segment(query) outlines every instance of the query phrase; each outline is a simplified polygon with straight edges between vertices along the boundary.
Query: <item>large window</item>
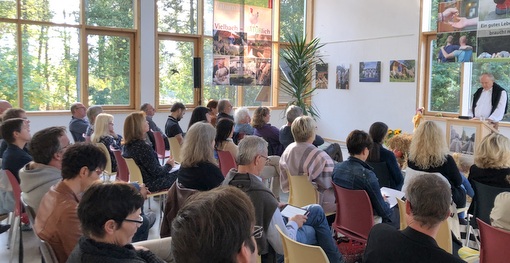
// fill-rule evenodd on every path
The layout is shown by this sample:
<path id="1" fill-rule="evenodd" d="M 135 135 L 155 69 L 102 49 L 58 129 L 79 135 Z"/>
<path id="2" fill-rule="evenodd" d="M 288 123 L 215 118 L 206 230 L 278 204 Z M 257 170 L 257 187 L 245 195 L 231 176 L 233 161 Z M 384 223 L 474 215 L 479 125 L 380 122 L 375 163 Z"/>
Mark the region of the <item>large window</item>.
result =
<path id="1" fill-rule="evenodd" d="M 488 72 L 493 74 L 498 84 L 510 91 L 510 61 L 503 59 L 481 59 L 482 47 L 488 50 L 502 39 L 482 38 L 483 34 L 474 27 L 471 32 L 454 30 L 441 32 L 437 36 L 438 20 L 442 18 L 438 11 L 448 7 L 456 7 L 459 11 L 459 17 L 474 15 L 478 16 L 477 1 L 463 1 L 466 3 L 447 3 L 441 0 L 423 0 L 422 25 L 422 51 L 425 55 L 426 62 L 421 64 L 426 65 L 424 81 L 422 83 L 425 88 L 423 90 L 422 103 L 425 107 L 426 113 L 432 115 L 452 116 L 467 115 L 471 114 L 472 97 L 476 90 L 481 86 L 479 78 L 482 73 Z M 454 41 L 461 36 L 466 36 L 468 43 L 474 47 L 473 55 L 470 60 L 475 62 L 441 62 L 438 54 L 442 54 L 441 46 L 445 46 L 449 35 L 454 36 Z M 510 121 L 510 114 L 507 113 L 502 121 Z M 448 5 L 443 8 L 439 8 L 440 5 Z M 483 41 L 493 41 L 489 44 Z"/>
<path id="2" fill-rule="evenodd" d="M 236 106 L 277 106 L 286 102 L 277 90 L 278 82 L 278 58 L 274 55 L 279 53 L 280 45 L 285 44 L 285 34 L 297 34 L 303 38 L 306 34 L 306 20 L 307 0 L 196 0 L 157 0 L 158 62 L 157 83 L 158 107 L 167 107 L 176 101 L 180 101 L 190 106 L 203 105 L 210 99 L 228 98 Z M 225 14 L 215 9 L 219 1 L 229 8 L 235 7 L 226 20 L 231 19 L 240 23 L 240 28 L 228 28 L 228 23 L 218 23 L 218 17 Z M 215 74 L 220 60 L 223 66 L 228 68 L 229 76 L 227 80 L 218 80 Z M 193 57 L 201 57 L 201 69 L 193 71 Z M 193 77 L 200 72 L 201 89 L 194 89 Z M 272 34 L 247 32 L 250 30 L 263 32 L 262 21 L 267 24 Z M 262 76 L 261 72 L 268 73 L 269 77 Z"/>
<path id="3" fill-rule="evenodd" d="M 134 47 L 137 33 L 136 27 L 135 12 L 138 1 L 134 0 L 50 0 L 43 1 L 33 0 L 8 0 L 0 2 L 0 78 L 0 98 L 10 101 L 15 105 L 29 111 L 68 110 L 71 103 L 81 101 L 87 105 L 95 104 L 118 108 L 134 108 L 135 70 L 134 58 L 137 51 Z"/>

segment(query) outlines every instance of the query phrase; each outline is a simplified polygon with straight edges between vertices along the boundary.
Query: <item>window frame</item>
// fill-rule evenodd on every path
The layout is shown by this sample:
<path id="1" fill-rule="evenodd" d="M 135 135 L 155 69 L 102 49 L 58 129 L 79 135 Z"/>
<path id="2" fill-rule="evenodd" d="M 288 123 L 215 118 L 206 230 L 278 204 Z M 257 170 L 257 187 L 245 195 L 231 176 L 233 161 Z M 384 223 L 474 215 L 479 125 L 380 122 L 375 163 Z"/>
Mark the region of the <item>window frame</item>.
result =
<path id="1" fill-rule="evenodd" d="M 76 76 L 80 87 L 85 87 L 80 89 L 77 99 L 87 107 L 89 106 L 88 75 L 88 51 L 87 38 L 89 34 L 93 34 L 129 37 L 131 42 L 130 47 L 130 68 L 129 103 L 125 105 L 100 105 L 106 110 L 120 111 L 123 110 L 133 110 L 140 102 L 139 93 L 140 95 L 140 74 L 139 70 L 140 58 L 140 36 L 139 32 L 140 24 L 140 19 L 139 12 L 141 4 L 141 0 L 133 0 L 134 13 L 133 20 L 134 28 L 128 28 L 106 27 L 87 25 L 85 17 L 86 13 L 85 0 L 80 0 L 79 5 L 79 12 L 80 18 L 77 24 L 58 23 L 49 21 L 43 21 L 25 20 L 21 18 L 21 12 L 22 0 L 14 0 L 16 5 L 16 18 L 0 18 L 0 23 L 14 24 L 16 31 L 16 51 L 18 63 L 17 64 L 17 105 L 12 106 L 17 107 L 24 108 L 23 97 L 24 92 L 23 75 L 23 71 L 22 28 L 23 25 L 29 25 L 55 27 L 73 28 L 78 29 L 79 41 L 79 52 L 78 59 L 79 75 Z M 58 112 L 67 112 L 68 109 L 60 110 L 28 111 L 32 114 L 41 115 L 49 115 Z M 70 105 L 76 101 L 68 101 L 65 103 Z"/>

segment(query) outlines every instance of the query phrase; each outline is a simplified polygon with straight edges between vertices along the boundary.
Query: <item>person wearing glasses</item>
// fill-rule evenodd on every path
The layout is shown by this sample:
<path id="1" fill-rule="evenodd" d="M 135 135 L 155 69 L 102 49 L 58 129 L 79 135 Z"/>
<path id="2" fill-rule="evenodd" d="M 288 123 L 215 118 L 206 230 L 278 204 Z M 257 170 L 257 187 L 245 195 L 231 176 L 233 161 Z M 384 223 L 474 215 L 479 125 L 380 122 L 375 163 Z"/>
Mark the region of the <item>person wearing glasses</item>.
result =
<path id="1" fill-rule="evenodd" d="M 231 186 L 221 186 L 212 190 L 198 193 L 190 197 L 187 202 L 179 211 L 172 224 L 172 237 L 171 252 L 176 262 L 197 262 L 218 263 L 222 262 L 251 263 L 257 262 L 258 253 L 256 240 L 263 236 L 263 228 L 255 225 L 255 210 L 250 199 L 243 191 Z"/>
<path id="2" fill-rule="evenodd" d="M 86 117 L 87 109 L 81 102 L 76 102 L 71 105 L 70 109 L 72 116 L 72 118 L 69 123 L 69 130 L 73 138 L 74 142 L 81 142 L 85 141 L 85 137 L 82 136 L 85 134 L 89 125 L 89 121 Z"/>
<path id="3" fill-rule="evenodd" d="M 289 218 L 286 224 L 280 210 L 285 204 L 279 203 L 273 193 L 262 182 L 260 174 L 269 159 L 267 156 L 268 152 L 268 144 L 263 138 L 256 136 L 246 136 L 239 144 L 238 154 L 236 158 L 238 166 L 237 170 L 233 169 L 227 175 L 223 184 L 234 186 L 245 192 L 250 198 L 255 208 L 256 225 L 262 226 L 264 230 L 260 239 L 257 239 L 257 243 L 262 262 L 272 262 L 283 255 L 283 244 L 275 225 L 278 225 L 283 232 L 292 239 L 302 243 L 308 244 L 319 245 L 325 252 L 330 262 L 345 262 L 337 247 L 332 237 L 330 228 L 323 210 L 321 206 L 313 204 L 304 207 L 303 209 L 307 210 L 307 215 L 296 215 Z"/>
<path id="4" fill-rule="evenodd" d="M 66 127 L 62 126 L 55 126 L 46 128 L 35 133 L 28 145 L 29 151 L 32 156 L 34 161 L 27 164 L 19 170 L 20 184 L 23 200 L 37 213 L 39 207 L 39 203 L 42 198 L 50 189 L 54 185 L 58 183 L 62 179 L 61 172 L 63 155 L 68 147 L 71 145 L 66 131 Z"/>
<path id="5" fill-rule="evenodd" d="M 126 183 L 120 183 L 110 184 L 94 184 L 85 192 L 78 206 L 77 214 L 80 221 L 83 234 L 74 248 L 67 261 L 68 262 L 145 262 L 156 263 L 166 262 L 146 248 L 139 246 L 132 245 L 131 241 L 138 229 L 143 223 L 143 218 L 141 215 L 141 209 L 144 202 L 144 198 L 136 188 Z"/>
<path id="6" fill-rule="evenodd" d="M 65 262 L 82 234 L 77 214 L 77 207 L 83 193 L 89 186 L 98 181 L 103 171 L 106 164 L 106 158 L 101 149 L 96 146 L 89 143 L 77 143 L 68 147 L 63 155 L 62 164 L 62 181 L 51 187 L 41 200 L 35 221 L 34 227 L 36 235 L 51 245 L 57 257 L 59 262 Z"/>

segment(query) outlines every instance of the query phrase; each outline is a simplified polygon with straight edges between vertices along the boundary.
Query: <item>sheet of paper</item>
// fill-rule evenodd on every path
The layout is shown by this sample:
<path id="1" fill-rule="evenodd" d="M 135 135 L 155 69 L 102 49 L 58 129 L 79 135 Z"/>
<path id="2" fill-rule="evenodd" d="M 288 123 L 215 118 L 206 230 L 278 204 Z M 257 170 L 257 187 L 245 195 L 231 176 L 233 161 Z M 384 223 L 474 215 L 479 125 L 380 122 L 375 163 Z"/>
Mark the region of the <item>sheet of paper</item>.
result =
<path id="1" fill-rule="evenodd" d="M 169 172 L 170 173 L 174 172 L 180 169 L 180 164 L 178 163 L 177 162 L 174 166 Z"/>
<path id="2" fill-rule="evenodd" d="M 289 218 L 293 217 L 295 215 L 305 215 L 307 212 L 307 210 L 297 207 L 291 205 L 287 205 L 281 212 L 282 216 Z"/>
<path id="3" fill-rule="evenodd" d="M 401 198 L 404 197 L 405 193 L 394 189 L 383 187 L 381 189 L 381 194 L 384 196 L 386 196 L 391 208 L 393 208 L 396 204 L 397 206 L 397 201 L 395 198 L 403 199 Z"/>

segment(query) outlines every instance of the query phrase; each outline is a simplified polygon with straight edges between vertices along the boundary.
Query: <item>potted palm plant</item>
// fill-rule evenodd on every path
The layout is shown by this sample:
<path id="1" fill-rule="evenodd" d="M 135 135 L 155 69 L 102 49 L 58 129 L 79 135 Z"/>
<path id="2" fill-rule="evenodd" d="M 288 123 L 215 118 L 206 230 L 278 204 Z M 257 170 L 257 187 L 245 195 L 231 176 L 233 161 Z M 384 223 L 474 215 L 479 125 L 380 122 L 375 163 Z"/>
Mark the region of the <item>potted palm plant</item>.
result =
<path id="1" fill-rule="evenodd" d="M 319 117 L 317 110 L 310 100 L 316 88 L 312 87 L 312 83 L 315 79 L 314 70 L 317 64 L 323 64 L 322 57 L 318 50 L 324 46 L 317 37 L 308 42 L 306 40 L 306 36 L 302 37 L 295 34 L 286 37 L 289 41 L 289 46 L 282 51 L 281 65 L 283 76 L 280 80 L 279 89 L 291 98 L 286 106 L 295 105 L 301 107 L 305 115 L 309 115 L 314 118 Z"/>

